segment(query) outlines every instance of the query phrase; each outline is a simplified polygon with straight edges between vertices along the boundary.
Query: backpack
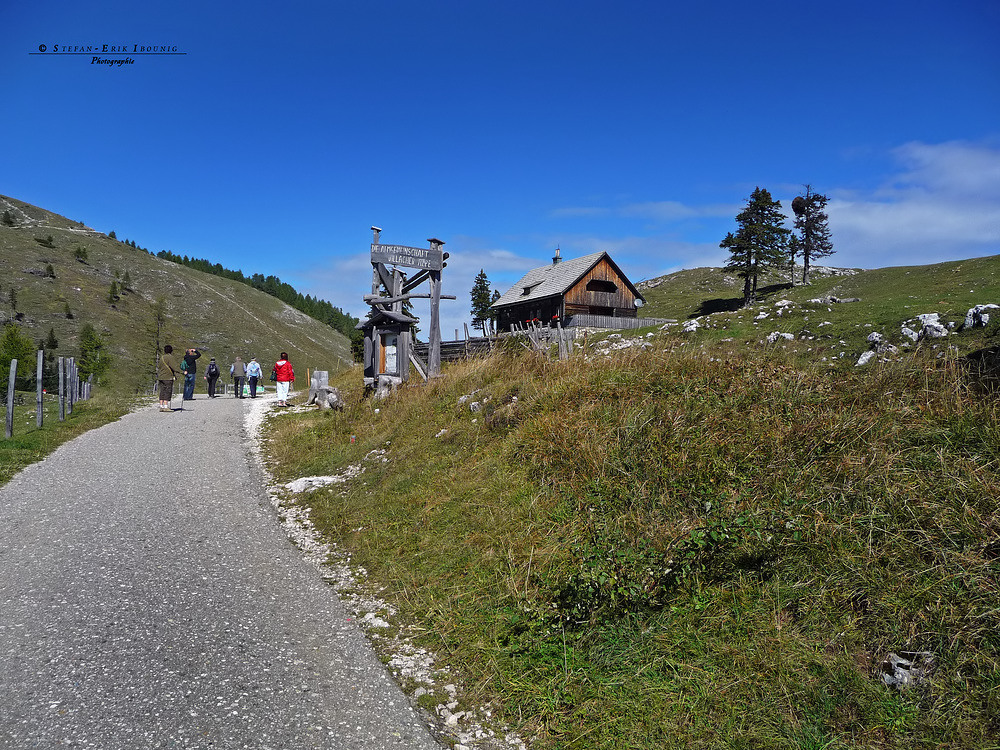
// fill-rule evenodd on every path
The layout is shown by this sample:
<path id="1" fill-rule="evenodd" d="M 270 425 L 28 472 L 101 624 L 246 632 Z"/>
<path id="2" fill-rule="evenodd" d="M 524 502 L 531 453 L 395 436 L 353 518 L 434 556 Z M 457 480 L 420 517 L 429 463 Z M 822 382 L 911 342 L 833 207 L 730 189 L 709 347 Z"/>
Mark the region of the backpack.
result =
<path id="1" fill-rule="evenodd" d="M 207 369 L 206 374 L 209 377 L 217 377 L 220 373 L 218 366 L 214 363 L 211 363 Z"/>
<path id="2" fill-rule="evenodd" d="M 182 359 L 182 360 L 180 365 L 181 371 L 186 373 L 188 368 L 188 362 L 186 359 Z"/>

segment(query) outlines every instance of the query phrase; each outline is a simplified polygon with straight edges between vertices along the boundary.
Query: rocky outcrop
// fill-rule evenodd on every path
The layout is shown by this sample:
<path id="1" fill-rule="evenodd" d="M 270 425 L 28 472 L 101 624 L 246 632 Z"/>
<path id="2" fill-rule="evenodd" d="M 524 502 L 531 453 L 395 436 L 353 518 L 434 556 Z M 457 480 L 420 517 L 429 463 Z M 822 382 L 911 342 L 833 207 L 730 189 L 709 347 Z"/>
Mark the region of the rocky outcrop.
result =
<path id="1" fill-rule="evenodd" d="M 988 325 L 990 319 L 990 315 L 986 310 L 996 309 L 1000 309 L 1000 306 L 993 304 L 983 304 L 975 306 L 968 311 L 960 330 L 962 330 L 979 327 L 984 327 Z"/>

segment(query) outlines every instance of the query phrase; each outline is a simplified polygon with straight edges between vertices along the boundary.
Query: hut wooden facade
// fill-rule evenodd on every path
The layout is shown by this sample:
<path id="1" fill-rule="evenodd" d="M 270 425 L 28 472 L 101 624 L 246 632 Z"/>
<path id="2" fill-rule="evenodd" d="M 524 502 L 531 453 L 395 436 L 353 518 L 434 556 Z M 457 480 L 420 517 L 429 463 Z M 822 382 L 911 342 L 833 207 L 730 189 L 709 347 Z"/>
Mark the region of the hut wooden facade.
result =
<path id="1" fill-rule="evenodd" d="M 561 260 L 558 249 L 552 264 L 531 270 L 516 284 L 491 306 L 497 313 L 498 329 L 502 331 L 535 320 L 547 325 L 558 319 L 565 324 L 575 315 L 596 315 L 610 317 L 637 317 L 637 309 L 645 300 L 635 287 L 606 252 L 600 252 L 574 259 Z"/>

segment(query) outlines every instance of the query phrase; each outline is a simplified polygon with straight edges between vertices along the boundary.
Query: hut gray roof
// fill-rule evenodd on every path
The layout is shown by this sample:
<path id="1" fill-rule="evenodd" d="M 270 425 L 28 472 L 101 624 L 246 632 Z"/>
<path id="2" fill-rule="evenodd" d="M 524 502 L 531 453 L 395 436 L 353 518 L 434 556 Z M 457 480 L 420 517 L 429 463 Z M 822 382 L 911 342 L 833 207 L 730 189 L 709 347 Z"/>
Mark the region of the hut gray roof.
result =
<path id="1" fill-rule="evenodd" d="M 564 294 L 578 281 L 605 257 L 627 283 L 632 285 L 607 253 L 603 251 L 576 258 L 565 260 L 530 270 L 491 306 L 495 308 Z M 638 298 L 645 299 L 633 286 L 632 290 Z"/>

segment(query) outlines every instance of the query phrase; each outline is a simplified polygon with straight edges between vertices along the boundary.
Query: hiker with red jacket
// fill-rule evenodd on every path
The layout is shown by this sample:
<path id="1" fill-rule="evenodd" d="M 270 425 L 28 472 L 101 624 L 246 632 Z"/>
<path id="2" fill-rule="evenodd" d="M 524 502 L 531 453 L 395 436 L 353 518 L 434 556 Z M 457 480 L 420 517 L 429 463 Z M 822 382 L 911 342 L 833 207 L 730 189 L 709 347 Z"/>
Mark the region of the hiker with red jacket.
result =
<path id="1" fill-rule="evenodd" d="M 279 360 L 274 364 L 273 373 L 276 382 L 277 400 L 277 406 L 285 407 L 289 406 L 287 402 L 290 385 L 295 379 L 293 369 L 286 352 L 281 352 Z"/>

